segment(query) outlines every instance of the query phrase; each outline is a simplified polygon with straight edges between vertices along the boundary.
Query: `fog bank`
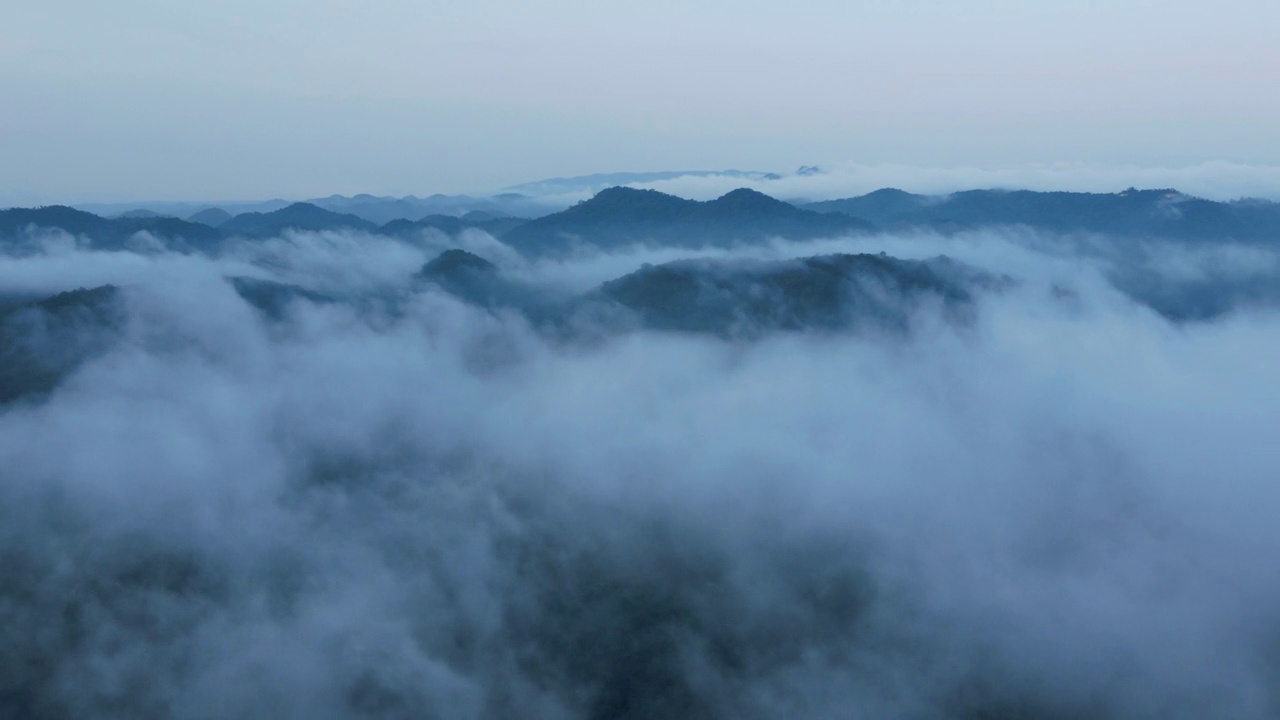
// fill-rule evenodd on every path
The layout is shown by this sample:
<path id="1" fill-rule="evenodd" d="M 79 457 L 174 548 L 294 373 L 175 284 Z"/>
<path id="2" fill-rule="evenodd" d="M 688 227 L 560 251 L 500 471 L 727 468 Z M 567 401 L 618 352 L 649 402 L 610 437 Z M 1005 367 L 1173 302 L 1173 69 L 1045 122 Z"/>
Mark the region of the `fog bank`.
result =
<path id="1" fill-rule="evenodd" d="M 1230 247 L 1116 252 L 1100 240 L 978 233 L 849 238 L 696 252 L 646 248 L 553 261 L 526 261 L 481 233 L 408 242 L 341 233 L 299 233 L 238 247 L 220 258 L 95 252 L 55 243 L 38 255 L 0 258 L 0 294 L 28 296 L 114 283 L 123 321 L 76 331 L 102 334 L 104 346 L 52 390 L 0 406 L 0 716 L 22 717 L 927 718 L 1270 718 L 1280 712 L 1280 539 L 1271 516 L 1280 499 L 1273 428 L 1280 427 L 1280 316 L 1266 295 L 1235 300 L 1210 317 L 1173 320 L 1125 279 L 1141 275 L 1169 288 L 1182 281 L 1275 278 L 1274 254 Z M 881 252 L 910 259 L 944 254 L 1016 282 L 976 293 L 973 321 L 956 325 L 923 304 L 904 335 L 779 331 L 749 342 L 641 330 L 590 334 L 590 341 L 546 337 L 516 312 L 479 309 L 411 276 L 442 248 L 459 246 L 488 258 L 507 276 L 557 296 L 582 292 L 647 264 L 685 258 L 774 260 L 838 252 Z M 227 277 L 252 277 L 308 290 L 273 316 L 248 304 Z"/>

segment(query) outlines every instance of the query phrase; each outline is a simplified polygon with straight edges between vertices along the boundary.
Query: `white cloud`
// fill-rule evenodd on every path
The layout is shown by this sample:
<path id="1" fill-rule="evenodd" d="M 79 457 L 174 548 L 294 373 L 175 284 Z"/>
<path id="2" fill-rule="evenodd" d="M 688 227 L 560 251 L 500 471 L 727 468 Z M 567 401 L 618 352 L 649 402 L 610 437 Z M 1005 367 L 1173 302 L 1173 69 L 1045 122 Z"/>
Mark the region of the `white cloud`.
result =
<path id="1" fill-rule="evenodd" d="M 410 296 L 395 314 L 300 302 L 279 325 L 266 324 L 219 279 L 231 267 L 328 291 L 400 293 L 427 249 L 355 236 L 296 233 L 221 261 L 76 251 L 4 262 L 3 289 L 125 282 L 130 318 L 120 345 L 82 369 L 49 398 L 0 410 L 0 612 L 0 702 L 44 703 L 76 715 L 123 715 L 355 717 L 362 715 L 588 717 L 632 710 L 671 717 L 823 716 L 861 710 L 879 717 L 954 717 L 995 711 L 1116 717 L 1274 716 L 1280 581 L 1263 570 L 1277 553 L 1274 428 L 1280 424 L 1280 390 L 1267 359 L 1280 355 L 1280 314 L 1236 313 L 1212 323 L 1173 325 L 1106 284 L 1110 258 L 1042 253 L 1031 234 L 854 238 L 717 253 L 769 258 L 861 249 L 924 257 L 940 251 L 1024 280 L 1017 289 L 981 297 L 977 323 L 961 330 L 925 319 L 910 338 L 777 336 L 751 345 L 642 332 L 584 345 L 550 343 L 516 318 L 477 312 L 433 291 Z M 641 250 L 540 266 L 499 259 L 529 282 L 578 287 L 668 256 Z M 1188 254 L 1174 274 L 1212 259 Z"/>

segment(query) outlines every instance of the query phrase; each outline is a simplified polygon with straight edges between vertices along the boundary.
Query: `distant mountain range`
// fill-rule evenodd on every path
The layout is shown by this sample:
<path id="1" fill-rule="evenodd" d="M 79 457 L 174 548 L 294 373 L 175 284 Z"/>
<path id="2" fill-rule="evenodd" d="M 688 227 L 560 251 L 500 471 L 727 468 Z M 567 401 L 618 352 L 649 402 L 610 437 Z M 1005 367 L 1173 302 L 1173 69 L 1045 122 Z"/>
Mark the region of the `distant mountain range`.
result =
<path id="1" fill-rule="evenodd" d="M 162 216 L 126 217 L 107 218 L 65 206 L 47 206 L 33 209 L 18 208 L 0 211 L 0 246 L 8 245 L 12 251 L 14 243 L 20 243 L 29 229 L 59 229 L 78 237 L 91 239 L 93 247 L 104 249 L 144 248 L 149 245 L 141 235 L 145 234 L 164 243 L 169 249 L 210 253 L 216 252 L 225 235 L 221 230 L 205 225 Z"/>
<path id="2" fill-rule="evenodd" d="M 528 220 L 489 210 L 472 210 L 460 216 L 436 212 L 379 224 L 353 212 L 341 212 L 309 203 L 293 203 L 267 212 L 251 211 L 232 216 L 217 209 L 204 209 L 186 220 L 149 213 L 131 213 L 109 218 L 63 206 L 0 211 L 0 242 L 19 253 L 32 228 L 57 228 L 87 239 L 101 249 L 153 249 L 156 242 L 170 249 L 215 254 L 228 238 L 266 238 L 289 230 L 347 230 L 406 238 L 431 229 L 451 236 L 468 229 L 483 230 L 529 256 L 558 255 L 584 248 L 611 249 L 640 242 L 688 248 L 760 242 L 772 238 L 802 239 L 918 228 L 952 232 L 987 226 L 1025 226 L 1057 234 L 1097 233 L 1116 236 L 1189 241 L 1231 240 L 1252 243 L 1280 240 L 1280 204 L 1258 200 L 1215 202 L 1187 196 L 1173 190 L 1129 190 L 1112 194 L 979 190 L 926 197 L 888 188 L 855 198 L 814 203 L 798 207 L 752 190 L 738 189 L 710 202 L 693 201 L 651 190 L 613 187 L 561 211 Z"/>
<path id="3" fill-rule="evenodd" d="M 295 203 L 270 212 L 249 212 L 227 218 L 217 211 L 203 211 L 189 220 L 166 217 L 124 217 L 106 218 L 65 206 L 50 206 L 32 209 L 13 209 L 0 211 L 0 247 L 7 246 L 10 252 L 21 252 L 23 243 L 31 244 L 31 230 L 61 230 L 86 240 L 93 248 L 105 250 L 136 249 L 140 250 L 157 249 L 138 236 L 144 232 L 168 249 L 216 254 L 227 240 L 235 238 L 255 239 L 276 236 L 288 230 L 317 231 L 346 230 L 403 237 L 430 227 L 452 235 L 466 228 L 476 228 L 500 234 L 519 220 L 492 217 L 482 214 L 462 218 L 434 215 L 413 222 L 399 220 L 380 226 L 355 215 L 335 212 L 307 203 Z M 210 223 L 195 221 L 199 217 Z"/>
<path id="4" fill-rule="evenodd" d="M 396 220 L 417 220 L 429 215 L 462 217 L 472 213 L 483 213 L 496 217 L 532 218 L 562 209 L 565 205 L 560 202 L 547 203 L 532 196 L 516 192 L 504 192 L 488 196 L 452 195 L 438 194 L 423 198 L 408 196 L 397 198 L 378 197 L 365 194 L 348 197 L 337 195 L 309 201 L 310 203 L 335 212 L 351 214 L 380 225 Z"/>
<path id="5" fill-rule="evenodd" d="M 238 215 L 220 224 L 218 228 L 224 235 L 250 237 L 270 237 L 286 230 L 317 231 L 346 229 L 372 233 L 377 231 L 379 226 L 356 215 L 336 212 L 308 203 L 295 203 L 284 208 L 266 213 L 251 212 Z"/>
<path id="6" fill-rule="evenodd" d="M 299 201 L 339 213 L 354 215 L 378 226 L 399 219 L 415 221 L 428 215 L 445 215 L 459 217 L 475 212 L 529 219 L 562 210 L 578 200 L 610 187 L 666 181 L 684 177 L 752 181 L 780 180 L 781 175 L 759 171 L 717 170 L 607 173 L 546 179 L 520 184 L 493 193 L 417 196 L 333 195 Z M 81 204 L 75 208 L 107 217 L 163 216 L 190 220 L 215 226 L 235 215 L 249 212 L 270 213 L 295 203 L 277 198 L 258 202 L 172 202 Z M 806 175 L 819 171 L 813 167 L 801 167 L 795 174 Z"/>
<path id="7" fill-rule="evenodd" d="M 641 241 L 689 247 L 758 241 L 770 237 L 807 238 L 873 230 L 869 223 L 853 218 L 804 210 L 751 190 L 737 190 L 709 203 L 692 201 L 648 190 L 613 188 L 563 211 L 529 221 L 484 211 L 472 211 L 460 217 L 432 213 L 413 221 L 401 219 L 378 225 L 354 214 L 337 212 L 308 203 L 297 203 L 269 212 L 247 212 L 229 218 L 215 210 L 204 210 L 188 220 L 154 216 L 105 218 L 71 208 L 58 206 L 0 211 L 0 239 L 19 240 L 28 228 L 56 228 L 91 239 L 96 248 L 121 250 L 139 232 L 145 231 L 179 249 L 213 253 L 227 238 L 265 238 L 290 230 L 317 231 L 342 229 L 401 237 L 432 229 L 451 235 L 470 228 L 489 232 L 530 256 L 563 253 L 583 244 L 607 249 Z"/>
<path id="8" fill-rule="evenodd" d="M 428 215 L 445 215 L 459 217 L 478 212 L 498 217 L 533 218 L 563 209 L 571 202 L 563 199 L 549 200 L 513 192 L 506 192 L 488 196 L 448 195 L 385 197 L 362 194 L 354 196 L 335 195 L 301 201 L 336 213 L 353 215 L 375 225 L 383 225 L 394 220 L 417 220 Z M 75 206 L 80 210 L 112 218 L 133 217 L 170 217 L 216 226 L 236 215 L 247 213 L 267 214 L 299 203 L 276 199 L 258 202 L 203 203 L 181 202 L 158 202 L 142 207 L 138 204 L 86 204 Z"/>
<path id="9" fill-rule="evenodd" d="M 1256 200 L 1215 202 L 1189 196 L 1172 189 L 1141 190 L 1131 189 L 1115 193 L 1092 193 L 974 190 L 942 196 L 917 195 L 894 189 L 882 189 L 857 198 L 811 203 L 803 207 L 820 212 L 833 212 L 865 219 L 886 230 L 923 227 L 954 231 L 992 225 L 1020 225 L 1058 233 L 1087 233 L 1196 240 L 1228 238 L 1248 242 L 1280 240 L 1280 203 Z"/>

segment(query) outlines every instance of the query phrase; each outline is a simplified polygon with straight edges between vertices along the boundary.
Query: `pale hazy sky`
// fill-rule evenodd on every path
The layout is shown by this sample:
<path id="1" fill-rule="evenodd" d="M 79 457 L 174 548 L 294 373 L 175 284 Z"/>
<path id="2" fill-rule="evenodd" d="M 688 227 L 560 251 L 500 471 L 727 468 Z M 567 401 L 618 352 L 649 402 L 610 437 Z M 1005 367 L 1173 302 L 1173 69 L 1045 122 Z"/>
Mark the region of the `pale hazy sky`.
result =
<path id="1" fill-rule="evenodd" d="M 1043 0 L 867 0 L 571 2 L 345 0 L 112 0 L 0 0 L 0 203 L 303 197 L 335 193 L 417 194 L 486 190 L 543 177 L 626 170 L 733 168 L 787 171 L 802 163 L 1016 167 L 1034 162 L 1176 167 L 1216 160 L 1280 166 L 1280 3 L 1275 0 Z"/>

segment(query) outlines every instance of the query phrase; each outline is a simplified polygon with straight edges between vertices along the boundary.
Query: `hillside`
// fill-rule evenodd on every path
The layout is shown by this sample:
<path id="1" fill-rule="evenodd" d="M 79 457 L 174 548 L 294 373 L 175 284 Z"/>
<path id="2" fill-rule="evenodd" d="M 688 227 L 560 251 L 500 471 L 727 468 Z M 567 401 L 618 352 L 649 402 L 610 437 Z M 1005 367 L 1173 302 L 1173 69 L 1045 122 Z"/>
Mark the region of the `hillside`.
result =
<path id="1" fill-rule="evenodd" d="M 119 338 L 122 332 L 124 313 L 113 285 L 95 288 L 72 290 L 39 300 L 21 302 L 0 308 L 0 405 L 21 399 L 47 394 L 85 362 L 106 352 Z"/>

